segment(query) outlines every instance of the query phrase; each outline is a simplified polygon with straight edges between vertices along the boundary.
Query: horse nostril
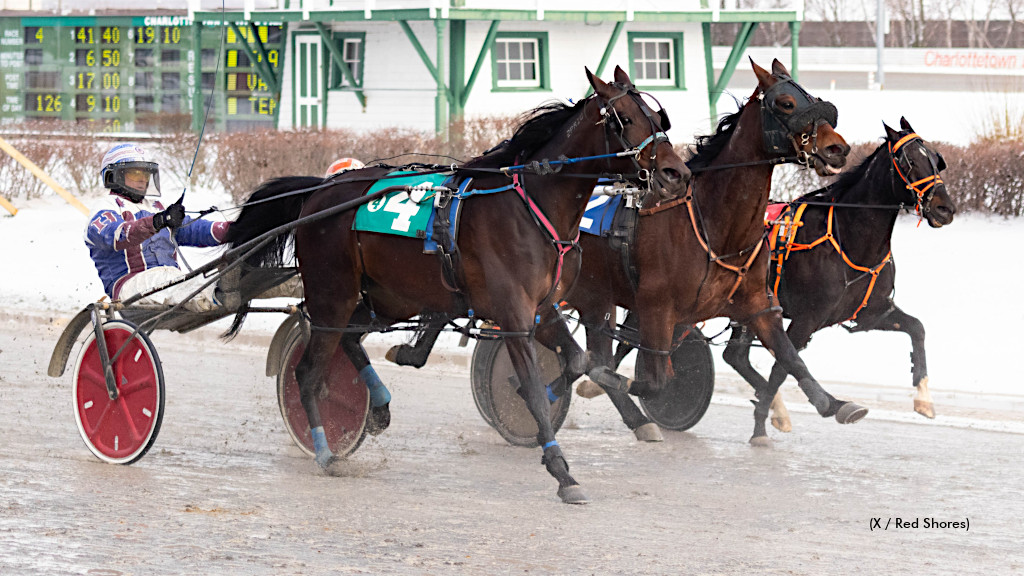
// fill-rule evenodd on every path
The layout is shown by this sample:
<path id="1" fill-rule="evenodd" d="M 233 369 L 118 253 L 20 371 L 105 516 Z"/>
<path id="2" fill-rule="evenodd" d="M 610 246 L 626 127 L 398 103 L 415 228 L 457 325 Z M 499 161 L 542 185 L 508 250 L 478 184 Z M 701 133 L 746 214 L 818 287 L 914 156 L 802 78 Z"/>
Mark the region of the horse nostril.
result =
<path id="1" fill-rule="evenodd" d="M 829 156 L 836 157 L 845 157 L 849 150 L 849 147 L 836 144 L 827 147 L 826 152 Z"/>
<path id="2" fill-rule="evenodd" d="M 682 174 L 677 170 L 673 168 L 661 168 L 660 171 L 662 176 L 669 182 L 674 184 L 679 182 L 683 180 Z"/>

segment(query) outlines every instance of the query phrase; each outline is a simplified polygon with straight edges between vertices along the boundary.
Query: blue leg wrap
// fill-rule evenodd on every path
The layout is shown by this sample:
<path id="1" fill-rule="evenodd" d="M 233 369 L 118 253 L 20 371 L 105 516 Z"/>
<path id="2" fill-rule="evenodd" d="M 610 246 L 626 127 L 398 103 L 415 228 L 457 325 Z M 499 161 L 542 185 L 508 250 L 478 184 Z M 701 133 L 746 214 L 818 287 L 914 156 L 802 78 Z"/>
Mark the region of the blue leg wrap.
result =
<path id="1" fill-rule="evenodd" d="M 542 446 L 542 450 L 546 451 L 549 448 L 553 446 L 559 446 L 558 442 L 556 440 L 552 440 Z"/>
<path id="2" fill-rule="evenodd" d="M 552 387 L 550 385 L 546 386 L 547 395 L 549 400 L 549 402 L 553 403 L 557 401 L 559 398 L 553 391 Z"/>
<path id="3" fill-rule="evenodd" d="M 375 408 L 388 404 L 391 399 L 390 393 L 384 385 L 375 371 L 369 364 L 359 372 L 359 376 L 368 388 L 370 396 L 371 406 Z"/>
<path id="4" fill-rule="evenodd" d="M 311 430 L 312 437 L 316 454 L 315 459 L 318 465 L 325 467 L 333 456 L 328 446 L 323 426 L 319 426 Z"/>

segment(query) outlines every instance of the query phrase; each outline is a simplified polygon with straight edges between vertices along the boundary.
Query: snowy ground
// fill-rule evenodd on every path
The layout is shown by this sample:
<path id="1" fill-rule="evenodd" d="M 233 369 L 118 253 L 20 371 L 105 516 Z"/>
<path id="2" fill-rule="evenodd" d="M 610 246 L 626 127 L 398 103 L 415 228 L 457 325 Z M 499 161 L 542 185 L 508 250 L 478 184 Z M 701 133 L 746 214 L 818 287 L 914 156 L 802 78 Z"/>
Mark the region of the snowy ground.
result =
<path id="1" fill-rule="evenodd" d="M 986 397 L 1024 409 L 1024 392 L 1020 388 L 1013 359 L 1020 350 L 1021 338 L 1013 327 L 1024 323 L 1024 303 L 1016 294 L 1022 274 L 1012 248 L 1024 245 L 1024 222 L 971 215 L 957 217 L 953 225 L 935 230 L 909 216 L 898 220 L 893 247 L 898 273 L 896 301 L 907 312 L 920 318 L 926 327 L 930 386 L 933 393 L 953 394 L 945 399 L 970 403 Z M 102 290 L 82 239 L 86 218 L 55 195 L 18 203 L 17 216 L 0 215 L 0 244 L 5 248 L 0 256 L 0 305 L 5 314 L 33 313 L 68 318 L 87 303 L 102 297 Z M 803 357 L 814 375 L 823 382 L 858 383 L 906 393 L 908 407 L 911 388 L 909 339 L 903 334 L 885 333 L 849 334 L 839 327 L 817 333 Z M 191 210 L 232 204 L 227 197 L 203 191 L 189 191 L 185 206 Z M 253 318 L 246 330 L 270 330 L 279 323 L 279 318 Z M 203 263 L 211 252 L 192 250 L 185 253 L 192 266 Z M 771 358 L 760 350 L 756 366 L 767 374 Z M 709 336 L 725 327 L 725 322 L 715 321 L 704 327 Z M 720 376 L 734 375 L 715 352 Z M 165 191 L 165 198 L 176 199 L 179 193 Z"/>

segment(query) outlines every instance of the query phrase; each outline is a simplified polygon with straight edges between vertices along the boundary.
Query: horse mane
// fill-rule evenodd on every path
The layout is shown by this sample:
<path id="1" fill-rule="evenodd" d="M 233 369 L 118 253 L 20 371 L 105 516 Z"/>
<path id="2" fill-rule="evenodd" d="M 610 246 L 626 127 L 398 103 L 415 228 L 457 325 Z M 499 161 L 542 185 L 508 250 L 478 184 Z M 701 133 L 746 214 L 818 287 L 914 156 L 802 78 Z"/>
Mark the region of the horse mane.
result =
<path id="1" fill-rule="evenodd" d="M 796 201 L 811 199 L 834 201 L 841 199 L 844 195 L 855 187 L 864 183 L 869 168 L 876 158 L 886 147 L 884 143 L 876 148 L 872 153 L 853 168 L 840 174 L 834 182 L 824 187 L 800 196 Z"/>
<path id="2" fill-rule="evenodd" d="M 557 101 L 543 104 L 520 115 L 520 123 L 512 137 L 478 157 L 473 158 L 463 166 L 467 168 L 487 166 L 498 166 L 514 164 L 516 157 L 526 157 L 549 141 L 567 121 L 579 112 L 589 99 L 583 99 L 572 105 Z"/>
<path id="3" fill-rule="evenodd" d="M 735 112 L 721 118 L 715 132 L 708 135 L 695 137 L 695 150 L 692 157 L 685 162 L 689 169 L 706 168 L 726 147 L 739 122 L 739 118 L 745 108 L 741 108 Z"/>

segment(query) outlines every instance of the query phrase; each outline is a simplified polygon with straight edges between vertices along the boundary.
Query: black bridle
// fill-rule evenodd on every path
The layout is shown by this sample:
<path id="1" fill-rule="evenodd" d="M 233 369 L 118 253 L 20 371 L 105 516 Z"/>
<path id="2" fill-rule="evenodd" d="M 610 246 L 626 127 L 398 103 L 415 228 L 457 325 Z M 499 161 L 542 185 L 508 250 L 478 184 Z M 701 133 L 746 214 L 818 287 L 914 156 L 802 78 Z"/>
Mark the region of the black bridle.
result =
<path id="1" fill-rule="evenodd" d="M 608 136 L 609 132 L 617 139 L 624 150 L 636 150 L 635 154 L 630 157 L 642 181 L 650 188 L 653 181 L 657 182 L 664 190 L 668 187 L 658 178 L 657 161 L 657 147 L 663 142 L 671 143 L 665 131 L 671 128 L 667 113 L 658 102 L 657 122 L 643 99 L 643 95 L 634 86 L 613 82 L 608 84 L 623 91 L 605 100 L 599 95 L 594 94 L 600 106 L 601 119 L 597 124 L 604 124 L 606 133 L 606 149 L 610 149 Z M 626 124 L 615 109 L 614 103 L 625 96 L 631 98 L 647 119 L 652 135 L 636 146 L 631 145 L 624 135 Z M 650 153 L 648 160 L 651 168 L 645 169 L 639 164 L 638 157 L 650 147 Z"/>

